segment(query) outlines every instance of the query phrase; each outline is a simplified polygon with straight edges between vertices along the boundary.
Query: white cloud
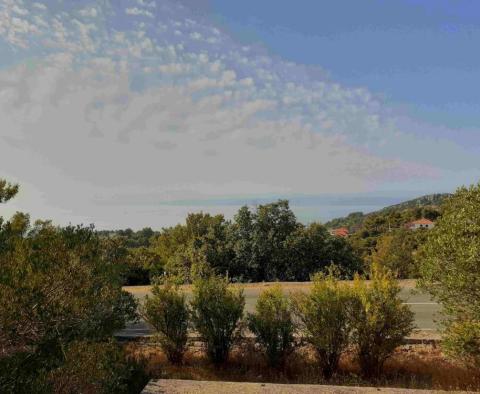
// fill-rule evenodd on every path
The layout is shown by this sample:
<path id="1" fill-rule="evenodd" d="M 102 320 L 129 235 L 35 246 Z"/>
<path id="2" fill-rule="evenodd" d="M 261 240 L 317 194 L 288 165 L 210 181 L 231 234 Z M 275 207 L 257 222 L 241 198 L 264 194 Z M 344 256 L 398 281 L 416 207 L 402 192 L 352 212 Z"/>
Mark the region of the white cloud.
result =
<path id="1" fill-rule="evenodd" d="M 190 37 L 194 40 L 200 40 L 202 39 L 202 35 L 200 33 L 196 32 L 192 32 L 190 35 Z"/>
<path id="2" fill-rule="evenodd" d="M 34 4 L 33 2 L 33 7 L 37 8 L 38 9 L 43 11 L 48 9 L 47 8 L 45 4 L 36 2 Z"/>
<path id="3" fill-rule="evenodd" d="M 127 15 L 140 16 L 144 16 L 152 18 L 154 17 L 153 13 L 147 10 L 136 7 L 130 7 L 132 8 L 127 8 L 126 7 L 125 12 Z"/>
<path id="4" fill-rule="evenodd" d="M 94 7 L 88 7 L 90 8 L 86 8 L 79 11 L 79 14 L 84 17 L 86 17 L 95 18 L 98 14 L 98 12 L 96 8 Z"/>

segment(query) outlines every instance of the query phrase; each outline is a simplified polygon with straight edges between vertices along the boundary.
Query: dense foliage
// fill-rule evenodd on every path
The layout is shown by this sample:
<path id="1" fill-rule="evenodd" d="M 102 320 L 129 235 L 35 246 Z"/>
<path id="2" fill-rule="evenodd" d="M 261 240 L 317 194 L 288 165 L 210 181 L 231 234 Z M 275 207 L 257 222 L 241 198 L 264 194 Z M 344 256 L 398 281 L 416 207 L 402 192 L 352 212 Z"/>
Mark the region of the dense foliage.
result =
<path id="1" fill-rule="evenodd" d="M 452 355 L 459 356 L 480 366 L 480 184 L 468 188 L 462 187 L 444 204 L 442 217 L 437 223 L 436 227 L 430 232 L 427 240 L 419 252 L 418 257 L 421 278 L 420 287 L 429 291 L 433 296 L 443 307 L 445 334 L 444 347 Z"/>
<path id="2" fill-rule="evenodd" d="M 294 340 L 295 324 L 293 320 L 291 302 L 289 297 L 283 294 L 280 285 L 270 288 L 261 293 L 257 301 L 254 313 L 249 313 L 247 319 L 248 323 L 248 327 L 255 336 L 257 341 L 265 352 L 267 360 L 270 366 L 274 367 L 283 366 L 287 357 L 294 349 Z"/>
<path id="3" fill-rule="evenodd" d="M 122 277 L 124 285 L 131 285 L 148 284 L 154 277 L 163 274 L 163 267 L 160 262 L 160 258 L 151 247 L 151 241 L 159 234 L 148 227 L 136 232 L 130 229 L 111 231 L 99 231 L 98 234 L 104 243 L 112 245 L 111 249 L 115 251 L 117 261 L 121 268 Z"/>
<path id="4" fill-rule="evenodd" d="M 418 278 L 419 270 L 415 257 L 419 247 L 425 242 L 429 230 L 425 229 L 418 229 L 414 231 L 404 228 L 400 228 L 384 234 L 378 238 L 375 249 L 372 254 L 368 259 L 369 264 L 377 264 L 386 268 L 395 273 L 397 277 L 401 279 L 412 278 Z"/>
<path id="5" fill-rule="evenodd" d="M 120 273 L 114 251 L 102 241 L 91 227 L 71 226 L 64 228 L 55 227 L 49 222 L 39 221 L 31 225 L 28 215 L 18 213 L 9 221 L 0 220 L 0 299 L 5 302 L 0 303 L 0 386 L 4 392 L 51 392 L 57 385 L 56 377 L 60 375 L 64 378 L 69 355 L 74 343 L 82 343 L 87 352 L 89 346 L 107 342 L 116 330 L 124 327 L 126 321 L 134 319 L 136 315 L 136 305 L 132 296 L 122 291 L 120 284 Z M 6 193 L 4 183 L 0 184 L 3 201 L 14 196 L 14 192 Z M 116 380 L 124 373 L 124 369 L 104 375 Z M 104 387 L 108 386 L 109 382 L 103 381 Z"/>
<path id="6" fill-rule="evenodd" d="M 185 225 L 178 225 L 164 230 L 152 243 L 153 252 L 158 255 L 166 273 L 170 276 L 176 276 L 181 283 L 191 281 L 192 268 L 199 264 L 206 264 L 218 274 L 227 276 L 233 281 L 240 282 L 279 281 L 307 281 L 312 274 L 334 263 L 341 267 L 345 276 L 351 276 L 362 267 L 359 260 L 346 240 L 330 236 L 325 227 L 316 223 L 306 226 L 298 222 L 287 201 L 281 201 L 259 206 L 253 211 L 246 206 L 241 208 L 235 216 L 232 222 L 226 221 L 222 215 L 213 216 L 201 213 L 188 215 Z"/>

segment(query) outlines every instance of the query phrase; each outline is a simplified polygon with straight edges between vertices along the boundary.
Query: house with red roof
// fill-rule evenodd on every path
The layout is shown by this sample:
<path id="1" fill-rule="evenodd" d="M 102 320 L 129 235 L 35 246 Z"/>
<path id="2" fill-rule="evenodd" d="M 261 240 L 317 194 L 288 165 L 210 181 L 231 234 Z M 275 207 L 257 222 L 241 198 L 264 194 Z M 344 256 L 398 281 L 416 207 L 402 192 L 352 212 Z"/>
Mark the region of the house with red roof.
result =
<path id="1" fill-rule="evenodd" d="M 409 229 L 414 230 L 422 228 L 427 229 L 431 229 L 435 226 L 434 222 L 428 219 L 424 218 L 417 220 L 407 223 L 406 226 Z"/>
<path id="2" fill-rule="evenodd" d="M 339 228 L 330 230 L 330 234 L 333 236 L 342 237 L 347 237 L 349 236 L 349 232 L 348 228 L 344 227 Z"/>

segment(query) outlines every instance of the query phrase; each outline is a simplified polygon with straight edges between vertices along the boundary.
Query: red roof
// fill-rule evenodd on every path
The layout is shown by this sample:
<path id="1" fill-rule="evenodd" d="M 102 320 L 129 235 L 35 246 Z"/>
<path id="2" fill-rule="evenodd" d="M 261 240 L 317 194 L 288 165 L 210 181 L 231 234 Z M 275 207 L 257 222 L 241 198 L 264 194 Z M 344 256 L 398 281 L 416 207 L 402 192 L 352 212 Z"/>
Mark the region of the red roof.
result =
<path id="1" fill-rule="evenodd" d="M 409 225 L 413 225 L 417 224 L 422 225 L 430 225 L 434 223 L 430 220 L 423 218 L 422 219 L 416 220 L 409 223 Z"/>
<path id="2" fill-rule="evenodd" d="M 331 230 L 332 235 L 341 237 L 345 237 L 349 235 L 349 231 L 348 228 L 344 227 L 339 228 Z"/>

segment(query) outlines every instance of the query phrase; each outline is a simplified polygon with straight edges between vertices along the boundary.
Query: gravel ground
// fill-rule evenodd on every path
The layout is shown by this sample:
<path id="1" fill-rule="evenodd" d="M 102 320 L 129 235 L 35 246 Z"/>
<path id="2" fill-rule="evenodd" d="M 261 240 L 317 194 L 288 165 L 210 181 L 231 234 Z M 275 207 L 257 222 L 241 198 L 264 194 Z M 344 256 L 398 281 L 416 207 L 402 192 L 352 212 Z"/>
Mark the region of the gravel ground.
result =
<path id="1" fill-rule="evenodd" d="M 309 394 L 318 393 L 337 394 L 368 393 L 448 393 L 444 391 L 418 390 L 388 388 L 366 387 L 329 386 L 321 385 L 295 385 L 252 383 L 232 382 L 204 381 L 159 379 L 150 381 L 141 394 L 185 394 L 189 393 L 202 394 L 220 394 L 224 393 L 258 394 Z"/>

